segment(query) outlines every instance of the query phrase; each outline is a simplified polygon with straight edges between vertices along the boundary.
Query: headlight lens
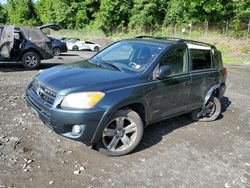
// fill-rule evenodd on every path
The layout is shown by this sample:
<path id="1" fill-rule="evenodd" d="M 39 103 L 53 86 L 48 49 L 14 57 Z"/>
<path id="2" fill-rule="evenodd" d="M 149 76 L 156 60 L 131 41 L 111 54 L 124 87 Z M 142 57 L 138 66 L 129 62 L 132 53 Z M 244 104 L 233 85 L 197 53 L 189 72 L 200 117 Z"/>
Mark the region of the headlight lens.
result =
<path id="1" fill-rule="evenodd" d="M 80 109 L 89 109 L 95 106 L 105 95 L 104 93 L 100 92 L 83 92 L 81 93 L 75 93 L 67 95 L 63 100 L 61 104 L 62 109 L 63 108 Z"/>

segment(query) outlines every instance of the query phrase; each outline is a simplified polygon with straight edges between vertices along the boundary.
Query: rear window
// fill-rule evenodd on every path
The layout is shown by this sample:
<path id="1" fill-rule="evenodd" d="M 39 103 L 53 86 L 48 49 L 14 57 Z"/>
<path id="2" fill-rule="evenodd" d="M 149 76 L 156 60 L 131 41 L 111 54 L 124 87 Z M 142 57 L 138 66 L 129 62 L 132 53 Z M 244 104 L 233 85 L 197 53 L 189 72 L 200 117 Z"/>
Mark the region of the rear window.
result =
<path id="1" fill-rule="evenodd" d="M 211 51 L 209 50 L 192 49 L 191 49 L 190 50 L 192 61 L 192 70 L 199 70 L 206 69 L 210 69 L 212 66 Z"/>
<path id="2" fill-rule="evenodd" d="M 50 42 L 49 38 L 41 31 L 39 29 L 33 28 L 27 28 L 23 27 L 25 28 L 21 28 L 22 31 L 26 39 L 27 39 L 35 43 L 36 42 Z"/>

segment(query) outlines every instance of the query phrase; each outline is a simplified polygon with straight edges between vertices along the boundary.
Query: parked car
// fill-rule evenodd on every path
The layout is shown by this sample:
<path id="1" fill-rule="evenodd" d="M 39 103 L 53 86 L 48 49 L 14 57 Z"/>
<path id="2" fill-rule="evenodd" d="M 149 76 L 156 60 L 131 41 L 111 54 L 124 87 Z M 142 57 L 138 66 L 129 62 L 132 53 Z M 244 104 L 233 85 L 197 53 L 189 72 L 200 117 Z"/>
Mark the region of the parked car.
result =
<path id="1" fill-rule="evenodd" d="M 35 69 L 40 66 L 41 60 L 53 58 L 52 44 L 49 38 L 42 32 L 36 28 L 25 27 L 13 26 L 2 26 L 0 29 L 0 61 L 7 61 L 5 62 L 14 61 L 21 62 L 24 67 L 28 69 Z"/>
<path id="2" fill-rule="evenodd" d="M 77 42 L 81 40 L 77 38 L 62 38 L 62 39 L 66 44 L 68 49 L 70 50 L 73 50 L 71 49 L 73 48 L 69 49 L 69 47 L 73 47 L 73 45 Z"/>
<path id="3" fill-rule="evenodd" d="M 74 42 L 72 39 L 71 41 L 69 41 L 66 43 L 69 50 L 77 51 L 80 50 L 89 50 L 97 52 L 100 50 L 100 45 L 93 42 L 87 41 L 78 41 Z"/>
<path id="4" fill-rule="evenodd" d="M 26 102 L 38 115 L 44 123 L 58 134 L 71 139 L 83 142 L 89 145 L 93 145 L 101 152 L 107 155 L 116 156 L 128 154 L 136 148 L 142 139 L 144 128 L 148 125 L 181 114 L 190 113 L 193 120 L 212 121 L 217 119 L 221 112 L 221 106 L 220 99 L 223 95 L 226 88 L 227 69 L 223 67 L 221 53 L 212 45 L 190 40 L 160 37 L 142 37 L 118 41 L 89 59 L 81 62 L 57 66 L 42 72 L 33 79 L 26 91 Z"/>
<path id="5" fill-rule="evenodd" d="M 58 39 L 51 37 L 49 37 L 52 43 L 53 52 L 54 56 L 58 56 L 62 54 L 60 53 L 66 52 L 68 51 L 66 43 Z"/>
<path id="6" fill-rule="evenodd" d="M 65 42 L 61 40 L 57 39 L 53 37 L 48 36 L 52 43 L 52 47 L 54 56 L 58 56 L 61 55 L 62 52 L 67 52 L 67 46 Z M 38 26 L 38 30 L 39 29 L 43 31 L 47 29 L 51 29 L 55 31 L 59 31 L 61 29 L 58 25 L 51 23 L 50 24 L 46 24 L 41 26 Z"/>

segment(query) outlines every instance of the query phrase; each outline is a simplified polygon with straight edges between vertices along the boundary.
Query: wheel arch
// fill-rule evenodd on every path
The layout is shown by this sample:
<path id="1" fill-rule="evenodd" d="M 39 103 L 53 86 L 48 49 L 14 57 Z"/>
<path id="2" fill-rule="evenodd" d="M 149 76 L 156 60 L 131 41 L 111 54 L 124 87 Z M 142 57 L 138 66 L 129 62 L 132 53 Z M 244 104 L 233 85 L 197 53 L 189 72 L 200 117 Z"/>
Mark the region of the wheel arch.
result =
<path id="1" fill-rule="evenodd" d="M 95 143 L 99 141 L 100 138 L 102 133 L 101 133 L 104 128 L 114 114 L 118 111 L 124 109 L 130 109 L 136 112 L 141 118 L 145 127 L 146 126 L 148 121 L 147 121 L 149 113 L 147 109 L 146 105 L 143 101 L 139 100 L 137 101 L 131 101 L 128 103 L 121 103 L 114 106 L 108 109 L 104 116 L 97 127 L 97 128 L 91 141 L 91 143 Z"/>
<path id="2" fill-rule="evenodd" d="M 21 53 L 20 58 L 21 59 L 25 53 L 29 52 L 33 52 L 38 54 L 41 60 L 42 58 L 43 60 L 43 57 L 41 53 L 39 52 L 40 51 L 33 48 L 29 48 L 27 49 L 26 49 Z"/>
<path id="3" fill-rule="evenodd" d="M 221 94 L 220 88 L 225 86 L 222 85 L 224 84 L 219 85 L 221 84 L 217 84 L 213 86 L 208 90 L 208 91 L 205 96 L 203 106 L 204 107 L 207 102 L 210 98 L 212 96 L 216 96 L 214 97 L 220 98 Z"/>

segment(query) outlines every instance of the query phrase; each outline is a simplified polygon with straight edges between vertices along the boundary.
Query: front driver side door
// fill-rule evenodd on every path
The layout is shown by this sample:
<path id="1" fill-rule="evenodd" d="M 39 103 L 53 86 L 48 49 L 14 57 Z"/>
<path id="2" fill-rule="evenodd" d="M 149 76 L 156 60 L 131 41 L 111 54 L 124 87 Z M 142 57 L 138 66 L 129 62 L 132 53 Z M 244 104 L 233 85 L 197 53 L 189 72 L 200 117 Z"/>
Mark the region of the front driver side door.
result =
<path id="1" fill-rule="evenodd" d="M 186 45 L 177 45 L 166 52 L 166 55 L 161 59 L 159 64 L 156 69 L 158 69 L 162 66 L 170 66 L 172 74 L 160 80 L 154 79 L 152 87 L 152 93 L 151 109 L 152 121 L 163 119 L 170 116 L 180 113 L 185 112 L 187 103 L 190 93 L 191 85 L 190 87 L 191 82 L 191 78 L 189 70 L 188 51 Z"/>

